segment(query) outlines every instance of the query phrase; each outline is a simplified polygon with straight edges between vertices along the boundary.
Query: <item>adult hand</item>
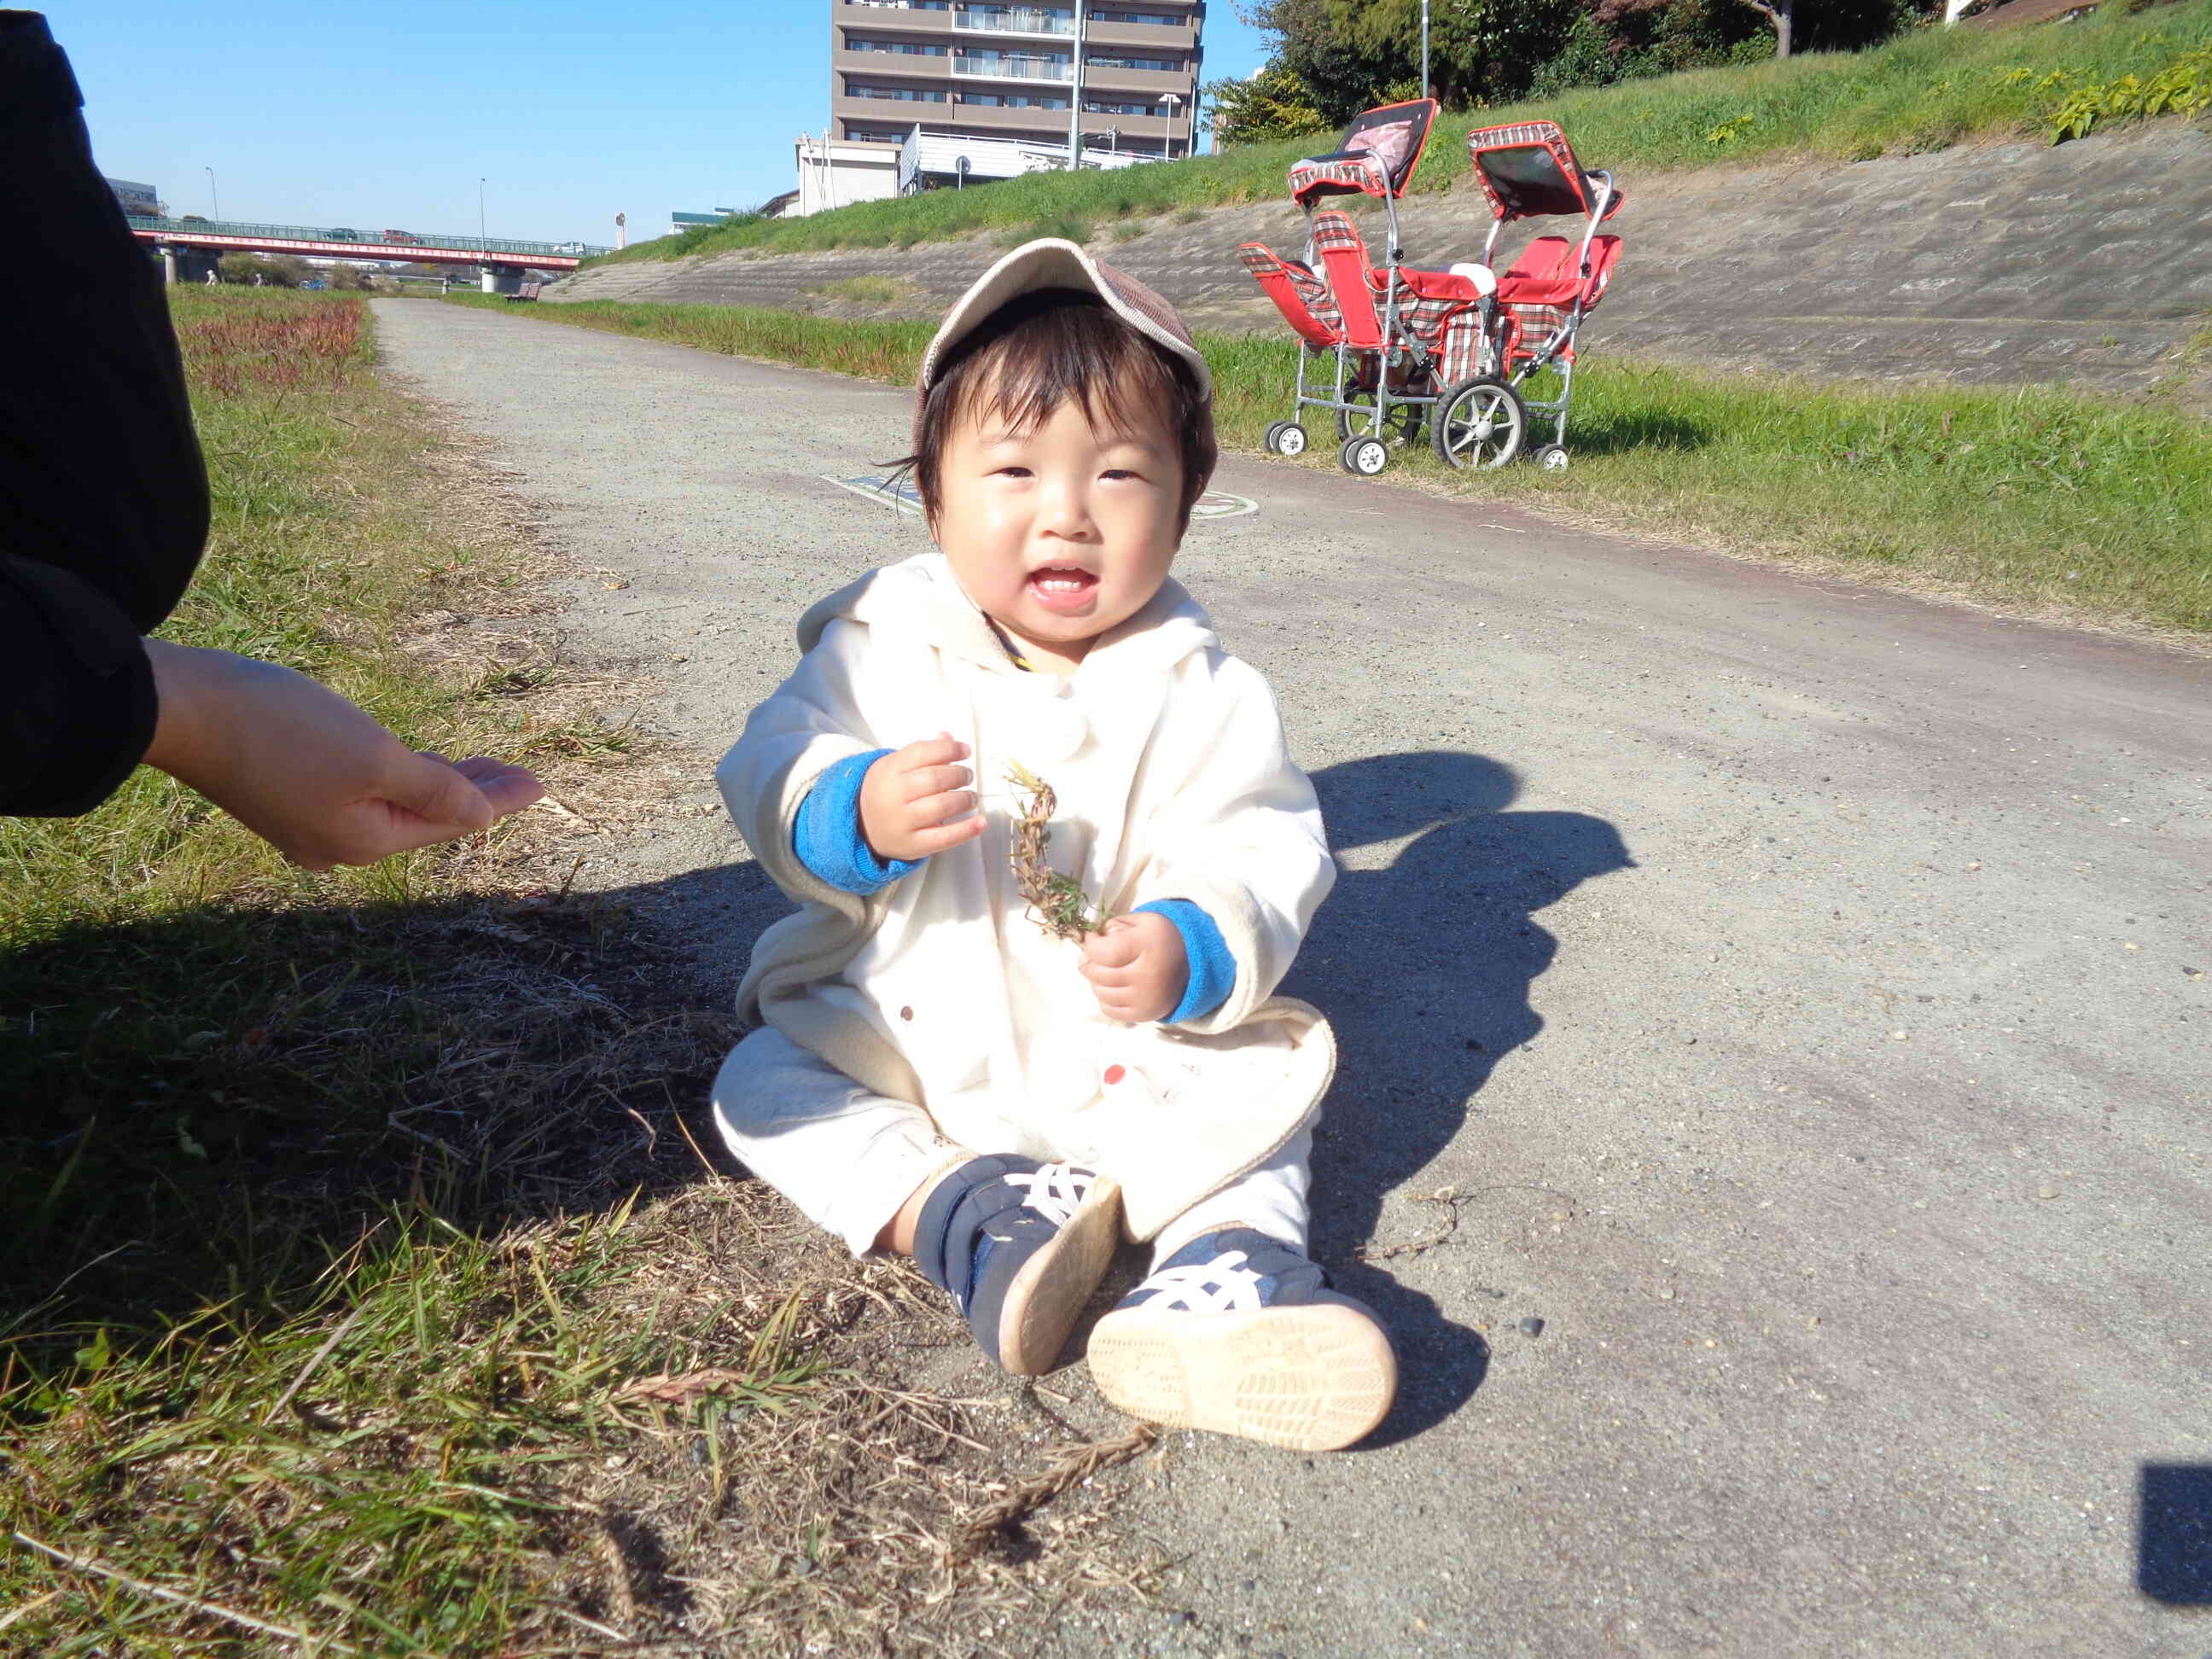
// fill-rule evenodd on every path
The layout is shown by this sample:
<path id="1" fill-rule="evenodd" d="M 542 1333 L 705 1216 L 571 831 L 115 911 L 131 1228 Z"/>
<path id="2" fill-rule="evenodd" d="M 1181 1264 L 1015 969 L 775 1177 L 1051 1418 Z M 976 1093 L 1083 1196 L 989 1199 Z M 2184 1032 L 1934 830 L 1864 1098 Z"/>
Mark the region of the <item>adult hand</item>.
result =
<path id="1" fill-rule="evenodd" d="M 910 744 L 878 759 L 863 777 L 859 802 L 861 832 L 878 860 L 909 863 L 981 836 L 986 822 L 979 813 L 969 769 L 957 763 L 968 758 L 969 749 L 945 734 Z"/>
<path id="2" fill-rule="evenodd" d="M 306 676 L 265 661 L 152 639 L 144 641 L 160 701 L 155 733 L 144 761 L 197 789 L 295 861 L 312 870 L 373 863 L 386 856 L 479 830 L 544 796 L 544 786 L 526 769 L 477 757 L 456 763 L 410 749 L 359 708 Z"/>
<path id="3" fill-rule="evenodd" d="M 1133 1024 L 1162 1020 L 1179 1005 L 1188 987 L 1188 964 L 1182 934 L 1174 923 L 1157 912 L 1143 911 L 1110 920 L 1101 932 L 1088 936 L 1082 944 L 1084 975 L 1091 982 L 1101 1012 L 1121 1023 Z"/>

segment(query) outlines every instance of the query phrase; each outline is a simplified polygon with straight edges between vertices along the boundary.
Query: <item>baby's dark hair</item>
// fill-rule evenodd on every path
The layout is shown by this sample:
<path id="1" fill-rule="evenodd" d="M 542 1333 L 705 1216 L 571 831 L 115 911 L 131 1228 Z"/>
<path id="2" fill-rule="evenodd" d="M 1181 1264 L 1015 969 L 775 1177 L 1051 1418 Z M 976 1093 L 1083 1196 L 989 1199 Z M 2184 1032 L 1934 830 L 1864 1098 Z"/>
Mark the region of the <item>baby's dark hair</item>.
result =
<path id="1" fill-rule="evenodd" d="M 964 338 L 937 374 L 916 422 L 916 451 L 899 465 L 909 470 L 933 526 L 946 446 L 963 417 L 997 415 L 1016 431 L 1031 431 L 1072 396 L 1095 428 L 1140 432 L 1155 420 L 1176 434 L 1183 477 L 1178 525 L 1183 530 L 1215 467 L 1218 453 L 1210 401 L 1201 395 L 1190 367 L 1119 319 L 1097 295 L 1070 288 L 1033 290 L 1008 302 Z"/>

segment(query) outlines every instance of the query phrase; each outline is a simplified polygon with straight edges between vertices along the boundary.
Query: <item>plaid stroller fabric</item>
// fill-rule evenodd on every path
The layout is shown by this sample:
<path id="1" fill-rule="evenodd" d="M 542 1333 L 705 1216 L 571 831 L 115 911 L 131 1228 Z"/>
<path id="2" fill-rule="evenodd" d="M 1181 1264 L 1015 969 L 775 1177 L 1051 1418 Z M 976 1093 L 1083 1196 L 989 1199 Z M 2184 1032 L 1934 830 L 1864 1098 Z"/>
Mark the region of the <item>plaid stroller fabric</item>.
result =
<path id="1" fill-rule="evenodd" d="M 1432 355 L 1442 354 L 1449 321 L 1459 313 L 1474 314 L 1468 302 L 1458 299 L 1415 298 L 1402 284 L 1397 288 L 1395 321 L 1401 339 Z"/>
<path id="2" fill-rule="evenodd" d="M 1483 360 L 1483 334 L 1480 317 L 1476 308 L 1464 307 L 1446 322 L 1442 345 L 1440 381 L 1446 386 L 1454 386 L 1477 374 Z"/>
<path id="3" fill-rule="evenodd" d="M 1324 257 L 1329 252 L 1356 252 L 1364 258 L 1365 255 L 1365 241 L 1349 217 L 1340 211 L 1331 210 L 1318 213 L 1314 216 L 1312 230 L 1314 249 L 1316 255 Z"/>
<path id="4" fill-rule="evenodd" d="M 1504 308 L 1507 315 L 1505 335 L 1505 356 L 1509 367 L 1517 367 L 1521 362 L 1540 356 L 1548 344 L 1563 335 L 1570 321 L 1571 311 L 1562 307 L 1532 304 L 1509 304 Z M 1573 346 L 1570 341 L 1561 346 L 1557 355 L 1564 361 L 1573 362 Z"/>
<path id="5" fill-rule="evenodd" d="M 1290 169 L 1289 180 L 1294 197 L 1304 199 L 1312 194 L 1316 185 L 1332 185 L 1379 196 L 1389 192 L 1390 178 L 1382 159 L 1365 151 L 1352 155 L 1300 161 Z"/>

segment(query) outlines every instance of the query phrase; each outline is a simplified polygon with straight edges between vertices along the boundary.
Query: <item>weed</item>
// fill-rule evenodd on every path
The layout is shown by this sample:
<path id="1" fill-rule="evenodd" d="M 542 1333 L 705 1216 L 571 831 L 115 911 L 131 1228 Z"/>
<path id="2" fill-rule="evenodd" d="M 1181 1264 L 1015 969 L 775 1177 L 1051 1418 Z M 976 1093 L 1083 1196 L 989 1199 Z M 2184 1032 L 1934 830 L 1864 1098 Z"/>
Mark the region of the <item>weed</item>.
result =
<path id="1" fill-rule="evenodd" d="M 882 307 L 900 303 L 920 295 L 925 290 L 908 279 L 874 275 L 857 275 L 806 289 L 805 293 L 860 305 Z"/>

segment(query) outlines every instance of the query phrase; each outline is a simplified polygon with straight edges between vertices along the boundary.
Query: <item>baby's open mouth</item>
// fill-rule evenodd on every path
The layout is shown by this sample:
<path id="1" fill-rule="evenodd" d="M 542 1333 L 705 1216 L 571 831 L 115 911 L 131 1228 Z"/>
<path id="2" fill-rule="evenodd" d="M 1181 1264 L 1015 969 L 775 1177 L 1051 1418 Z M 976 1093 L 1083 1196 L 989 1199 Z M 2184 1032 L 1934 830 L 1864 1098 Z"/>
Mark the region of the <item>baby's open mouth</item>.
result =
<path id="1" fill-rule="evenodd" d="M 1031 594 L 1046 608 L 1056 610 L 1075 610 L 1088 603 L 1100 580 L 1095 574 L 1074 567 L 1046 567 L 1030 573 L 1026 584 Z"/>

